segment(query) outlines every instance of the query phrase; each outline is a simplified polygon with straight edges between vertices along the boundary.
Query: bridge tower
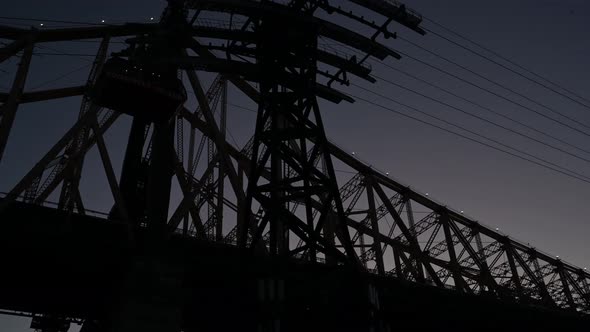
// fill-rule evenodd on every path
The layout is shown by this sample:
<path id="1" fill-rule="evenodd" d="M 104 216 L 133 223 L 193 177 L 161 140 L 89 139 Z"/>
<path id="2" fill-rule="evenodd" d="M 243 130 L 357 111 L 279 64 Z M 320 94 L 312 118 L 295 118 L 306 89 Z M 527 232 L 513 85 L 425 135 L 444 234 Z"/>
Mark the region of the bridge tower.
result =
<path id="1" fill-rule="evenodd" d="M 500 318 L 489 326 L 513 329 L 558 327 L 576 331 L 585 326 L 590 308 L 589 273 L 510 238 L 436 202 L 368 166 L 327 139 L 320 109 L 322 103 L 355 103 L 345 90 L 352 79 L 376 82 L 369 61 L 401 60 L 401 56 L 388 45 L 395 42 L 398 28 L 423 35 L 421 15 L 394 0 L 362 0 L 338 1 L 324 0 L 170 0 L 158 23 L 129 23 L 78 28 L 30 30 L 0 27 L 0 37 L 10 42 L 0 50 L 0 62 L 21 54 L 11 90 L 0 94 L 0 162 L 6 162 L 11 127 L 21 105 L 76 96 L 82 100 L 77 121 L 0 200 L 0 252 L 14 253 L 4 261 L 9 273 L 0 273 L 0 310 L 34 316 L 32 328 L 45 332 L 63 332 L 74 322 L 83 324 L 82 332 L 163 331 L 294 331 L 309 330 L 390 331 L 400 324 L 427 330 L 439 329 L 441 324 L 457 330 L 473 330 L 491 314 Z M 85 85 L 28 92 L 24 87 L 37 44 L 73 40 L 99 40 L 97 53 Z M 249 139 L 238 145 L 228 131 L 228 107 L 239 97 L 255 106 L 256 119 Z M 105 213 L 89 210 L 83 180 L 94 177 L 97 169 L 87 162 L 95 147 L 112 201 Z M 106 134 L 121 117 L 131 120 L 126 137 L 116 142 L 125 147 L 119 173 Z M 336 165 L 347 169 L 346 175 L 336 174 Z M 457 319 L 455 312 L 464 312 L 466 319 Z"/>

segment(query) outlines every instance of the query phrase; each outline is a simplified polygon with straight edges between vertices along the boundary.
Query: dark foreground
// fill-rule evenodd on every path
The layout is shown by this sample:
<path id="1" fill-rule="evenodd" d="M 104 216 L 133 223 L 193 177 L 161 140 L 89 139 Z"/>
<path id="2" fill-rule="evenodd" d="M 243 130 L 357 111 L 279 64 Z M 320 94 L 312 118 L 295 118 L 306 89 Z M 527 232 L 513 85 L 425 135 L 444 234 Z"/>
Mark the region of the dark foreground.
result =
<path id="1" fill-rule="evenodd" d="M 16 203 L 0 214 L 0 251 L 3 257 L 0 278 L 0 309 L 22 311 L 87 319 L 83 331 L 272 331 L 483 331 L 590 331 L 590 320 L 573 312 L 551 311 L 485 297 L 462 295 L 445 290 L 362 273 L 342 266 L 273 260 L 233 247 L 201 242 L 192 238 L 174 237 L 158 248 L 150 246 L 149 250 L 130 250 L 126 225 L 88 216 L 66 215 L 53 209 Z M 146 240 L 139 236 L 136 243 Z"/>

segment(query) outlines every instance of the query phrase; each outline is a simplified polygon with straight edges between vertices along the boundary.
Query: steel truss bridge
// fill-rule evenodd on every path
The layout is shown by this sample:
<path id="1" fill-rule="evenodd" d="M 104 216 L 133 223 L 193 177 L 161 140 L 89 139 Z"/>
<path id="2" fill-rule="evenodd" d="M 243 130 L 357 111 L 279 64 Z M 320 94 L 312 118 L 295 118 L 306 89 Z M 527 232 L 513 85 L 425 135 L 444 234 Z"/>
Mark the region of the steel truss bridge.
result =
<path id="1" fill-rule="evenodd" d="M 32 327 L 40 331 L 66 331 L 70 322 L 82 323 L 83 331 L 391 331 L 406 326 L 413 330 L 588 330 L 590 309 L 590 273 L 513 239 L 436 202 L 370 167 L 326 139 L 318 99 L 336 103 L 355 101 L 341 89 L 353 79 L 375 82 L 366 59 L 402 59 L 385 41 L 396 38 L 395 28 L 404 28 L 423 34 L 420 15 L 396 1 L 354 0 L 337 2 L 325 0 L 260 1 L 246 0 L 170 1 L 158 23 L 29 30 L 0 26 L 0 38 L 9 41 L 0 51 L 0 62 L 21 56 L 11 89 L 0 94 L 0 155 L 2 159 L 19 105 L 76 96 L 81 97 L 80 116 L 60 140 L 0 199 L 0 252 L 6 253 L 0 278 L 0 307 L 7 313 L 33 316 Z M 85 85 L 30 91 L 24 89 L 36 47 L 52 42 L 99 39 L 100 45 Z M 88 175 L 84 157 L 93 149 L 97 149 L 113 200 L 111 212 L 101 215 L 87 209 L 81 184 Z M 228 90 L 246 95 L 258 108 L 254 135 L 242 148 L 228 140 Z M 104 134 L 122 117 L 132 118 L 121 174 L 117 179 Z M 362 57 L 344 54 L 319 45 L 320 38 L 355 49 Z M 126 46 L 113 51 L 112 40 L 124 36 Z M 170 197 L 174 180 L 182 191 L 182 197 Z M 195 96 L 197 107 L 189 109 L 187 90 Z M 58 199 L 54 205 L 46 203 L 52 196 Z M 335 167 L 348 171 L 336 175 Z"/>

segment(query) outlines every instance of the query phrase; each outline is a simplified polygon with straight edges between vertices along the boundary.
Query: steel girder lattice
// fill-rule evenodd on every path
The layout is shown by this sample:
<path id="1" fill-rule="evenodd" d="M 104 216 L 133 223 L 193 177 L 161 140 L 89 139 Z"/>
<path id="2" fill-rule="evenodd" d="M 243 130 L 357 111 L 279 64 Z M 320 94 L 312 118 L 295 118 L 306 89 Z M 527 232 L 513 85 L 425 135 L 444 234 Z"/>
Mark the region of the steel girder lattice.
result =
<path id="1" fill-rule="evenodd" d="M 48 197 L 59 191 L 57 209 L 80 214 L 88 214 L 80 187 L 86 153 L 97 147 L 114 203 L 109 217 L 128 222 L 134 228 L 148 227 L 158 218 L 166 218 L 157 231 L 163 235 L 176 233 L 208 241 L 251 248 L 263 253 L 329 264 L 351 264 L 372 273 L 472 294 L 484 294 L 521 303 L 590 314 L 590 275 L 583 270 L 504 235 L 436 202 L 370 167 L 326 139 L 316 97 L 334 102 L 351 101 L 349 97 L 331 86 L 335 83 L 347 84 L 349 74 L 372 82 L 371 68 L 364 63 L 369 56 L 382 60 L 399 55 L 376 41 L 376 36 L 393 37 L 390 25 L 394 21 L 420 33 L 420 16 L 396 2 L 350 1 L 368 9 L 391 14 L 381 25 L 325 1 L 295 1 L 289 2 L 212 0 L 189 3 L 182 10 L 194 15 L 182 29 L 185 35 L 180 52 L 154 60 L 173 64 L 184 73 L 188 88 L 194 93 L 198 105 L 194 110 L 181 105 L 173 114 L 162 144 L 173 144 L 172 154 L 164 166 L 178 182 L 182 195 L 167 215 L 150 211 L 149 196 L 142 203 L 131 198 L 148 183 L 154 160 L 154 137 L 157 125 L 148 121 L 136 126 L 128 144 L 135 147 L 135 171 L 129 185 L 117 180 L 104 135 L 122 114 L 93 103 L 91 92 L 105 63 L 112 38 L 131 37 L 138 43 L 162 31 L 162 24 L 129 24 L 82 28 L 31 30 L 0 27 L 0 37 L 10 42 L 0 50 L 0 62 L 20 55 L 11 90 L 0 94 L 0 158 L 6 158 L 4 152 L 19 105 L 74 96 L 82 96 L 79 116 L 76 122 L 0 201 L 0 210 L 18 200 L 35 204 L 47 204 Z M 100 45 L 86 85 L 27 92 L 24 87 L 37 44 L 78 39 L 100 39 Z M 242 149 L 227 139 L 227 123 L 233 119 L 227 115 L 229 89 L 239 91 L 258 106 L 256 132 Z M 314 28 L 307 33 L 311 38 L 291 37 L 286 51 L 277 52 L 263 44 L 273 39 L 280 24 L 267 18 L 280 16 L 300 29 L 304 23 Z M 329 17 L 340 16 L 371 28 L 374 34 L 367 37 L 314 15 L 320 11 Z M 355 48 L 366 57 L 340 55 L 318 46 L 318 36 Z M 219 73 L 206 91 L 202 71 Z M 336 176 L 334 168 L 336 164 L 348 172 Z M 225 42 L 207 44 L 211 39 Z"/>

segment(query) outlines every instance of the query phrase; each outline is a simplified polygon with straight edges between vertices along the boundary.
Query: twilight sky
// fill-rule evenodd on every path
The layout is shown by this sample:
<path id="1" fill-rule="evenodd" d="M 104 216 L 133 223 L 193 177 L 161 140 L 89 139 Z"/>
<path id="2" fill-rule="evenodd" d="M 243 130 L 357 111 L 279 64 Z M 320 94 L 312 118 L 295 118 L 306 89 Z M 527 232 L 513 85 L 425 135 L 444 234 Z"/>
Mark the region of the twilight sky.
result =
<path id="1" fill-rule="evenodd" d="M 359 101 L 353 104 L 332 105 L 322 102 L 324 121 L 330 139 L 378 169 L 388 172 L 399 181 L 469 215 L 483 223 L 581 267 L 590 266 L 588 238 L 590 234 L 590 206 L 587 202 L 590 184 L 567 177 Z M 590 2 L 583 0 L 499 0 L 494 1 L 468 0 L 414 0 L 405 2 L 409 7 L 569 89 L 589 99 L 590 73 L 590 44 L 586 35 L 590 28 Z M 402 39 L 388 41 L 388 46 L 454 73 L 548 115 L 549 111 L 516 96 L 408 44 L 406 39 L 455 61 L 536 101 L 590 126 L 590 110 L 552 93 L 432 35 L 422 37 L 401 27 L 397 30 Z M 79 100 L 72 98 L 21 107 L 0 170 L 0 192 L 7 192 L 38 159 L 69 127 L 77 113 Z M 2 16 L 92 22 L 147 22 L 150 17 L 159 17 L 165 1 L 50 1 L 21 0 L 2 5 Z M 586 150 L 590 150 L 590 137 L 582 135 L 431 69 L 405 57 L 401 60 L 388 59 L 387 64 L 429 81 Z M 358 80 L 353 82 L 437 116 L 589 176 L 590 170 L 586 162 L 549 149 L 382 82 L 372 86 Z M 83 82 L 89 68 L 74 71 L 86 65 L 93 58 L 37 56 L 33 59 L 33 70 L 27 85 L 29 89 L 68 86 Z M 380 64 L 372 63 L 375 74 L 540 139 L 549 140 L 400 74 Z M 391 102 L 351 86 L 342 90 L 414 116 L 425 118 Z M 17 319 L 0 317 L 0 330 L 8 332 L 25 331 L 28 322 Z M 92 53 L 97 44 L 81 45 L 63 44 L 46 45 L 60 51 Z M 121 153 L 126 140 L 124 124 L 120 124 L 107 139 Z M 109 209 L 100 202 L 109 195 L 96 190 L 88 193 L 92 199 L 89 207 L 104 211 Z M 253 122 L 253 115 L 236 108 L 229 108 L 230 116 Z M 239 141 L 250 133 L 242 127 L 230 125 L 229 130 Z M 12 83 L 10 75 L 0 70 L 0 92 Z M 589 160 L 590 154 L 574 150 L 552 140 L 551 143 Z M 18 62 L 14 59 L 0 65 L 0 69 L 10 73 Z M 422 26 L 441 33 L 445 32 L 427 21 Z M 0 19 L 0 24 L 37 24 Z M 233 104 L 244 104 L 243 98 L 236 95 Z M 114 164 L 120 166 L 119 154 L 114 151 Z M 70 71 L 76 72 L 56 81 L 51 81 Z M 96 188 L 107 188 L 104 182 Z M 571 125 L 589 132 L 577 124 Z"/>

